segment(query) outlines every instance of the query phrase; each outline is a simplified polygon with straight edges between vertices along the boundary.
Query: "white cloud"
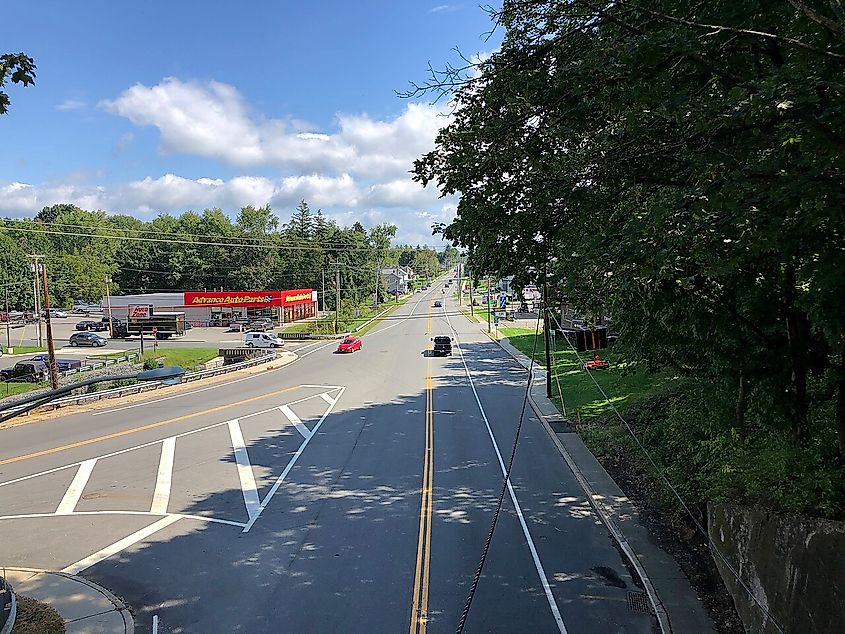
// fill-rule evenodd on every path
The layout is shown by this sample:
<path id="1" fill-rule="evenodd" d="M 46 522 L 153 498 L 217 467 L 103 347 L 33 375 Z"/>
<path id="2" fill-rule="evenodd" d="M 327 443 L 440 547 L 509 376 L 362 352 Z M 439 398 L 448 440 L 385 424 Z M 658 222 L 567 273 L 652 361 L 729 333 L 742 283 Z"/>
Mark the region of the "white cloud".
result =
<path id="1" fill-rule="evenodd" d="M 189 209 L 198 210 L 217 207 L 234 214 L 241 206 L 270 204 L 284 220 L 300 200 L 305 199 L 313 209 L 322 208 L 327 216 L 346 226 L 358 221 L 368 227 L 381 222 L 389 222 L 398 225 L 398 242 L 434 244 L 438 241 L 431 236 L 430 226 L 435 222 L 449 221 L 454 215 L 456 202 L 452 199 L 436 200 L 436 193 L 424 190 L 414 183 L 398 181 L 364 187 L 347 173 L 336 177 L 316 174 L 275 179 L 258 176 L 239 176 L 226 180 L 209 177 L 190 179 L 173 174 L 166 174 L 157 178 L 150 177 L 111 187 L 68 184 L 52 184 L 34 185 L 18 182 L 0 184 L 0 213 L 15 217 L 31 216 L 45 206 L 60 203 L 71 203 L 90 210 L 98 209 L 113 213 L 125 213 L 148 218 L 163 212 L 177 213 Z"/>
<path id="2" fill-rule="evenodd" d="M 293 118 L 269 119 L 254 113 L 234 87 L 220 82 L 187 82 L 167 77 L 155 86 L 134 85 L 112 100 L 101 101 L 100 106 L 108 111 L 126 118 L 140 126 L 154 126 L 160 131 L 162 151 L 189 154 L 220 159 L 235 166 L 269 165 L 307 172 L 362 175 L 375 178 L 405 174 L 412 168 L 414 159 L 432 148 L 437 131 L 447 123 L 447 107 L 409 102 L 400 116 L 384 121 L 376 120 L 365 114 L 339 114 L 335 130 L 304 129 L 305 122 Z"/>
<path id="3" fill-rule="evenodd" d="M 84 101 L 77 99 L 68 99 L 55 106 L 56 109 L 62 111 L 78 110 L 84 108 L 86 104 Z"/>
<path id="4" fill-rule="evenodd" d="M 438 5 L 430 9 L 428 12 L 432 14 L 437 13 L 443 13 L 452 12 L 460 8 L 460 5 L 451 5 L 445 4 L 443 5 Z"/>

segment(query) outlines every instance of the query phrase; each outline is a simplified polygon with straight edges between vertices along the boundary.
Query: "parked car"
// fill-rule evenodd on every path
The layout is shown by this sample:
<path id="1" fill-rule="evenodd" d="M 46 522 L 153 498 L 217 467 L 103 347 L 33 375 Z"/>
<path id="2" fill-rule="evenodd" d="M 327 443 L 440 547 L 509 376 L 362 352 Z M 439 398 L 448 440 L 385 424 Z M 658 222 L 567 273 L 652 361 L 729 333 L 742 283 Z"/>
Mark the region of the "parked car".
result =
<path id="1" fill-rule="evenodd" d="M 440 300 L 435 300 L 433 306 L 433 307 L 437 308 L 442 307 L 442 301 Z"/>
<path id="2" fill-rule="evenodd" d="M 91 320 L 82 320 L 75 325 L 75 329 L 79 331 L 103 331 L 108 330 L 108 323 L 99 322 Z"/>
<path id="3" fill-rule="evenodd" d="M 78 359 L 65 359 L 57 358 L 56 363 L 58 371 L 65 371 L 82 367 L 82 361 Z M 35 361 L 40 361 L 49 365 L 49 354 L 45 353 L 34 355 L 30 360 Z"/>
<path id="4" fill-rule="evenodd" d="M 245 334 L 244 341 L 244 345 L 248 347 L 269 348 L 276 348 L 281 347 L 284 345 L 282 340 L 278 336 L 273 333 L 259 332 L 249 332 Z"/>
<path id="5" fill-rule="evenodd" d="M 250 331 L 262 331 L 272 330 L 273 326 L 273 321 L 269 318 L 253 318 L 248 323 L 248 327 Z"/>
<path id="6" fill-rule="evenodd" d="M 337 352 L 340 353 L 352 353 L 362 348 L 362 342 L 360 338 L 356 337 L 347 337 L 338 345 Z"/>
<path id="7" fill-rule="evenodd" d="M 46 380 L 49 371 L 47 365 L 40 361 L 27 360 L 18 362 L 12 367 L 0 370 L 0 380 L 8 382 L 38 382 Z"/>
<path id="8" fill-rule="evenodd" d="M 450 356 L 452 353 L 452 339 L 448 336 L 436 336 L 432 338 L 433 344 L 432 354 L 435 356 Z"/>
<path id="9" fill-rule="evenodd" d="M 107 339 L 101 336 L 91 332 L 78 332 L 71 335 L 69 339 L 69 344 L 74 347 L 79 346 L 84 346 L 101 347 L 107 345 Z"/>
<path id="10" fill-rule="evenodd" d="M 63 310 L 59 309 L 50 309 L 49 313 L 51 318 L 67 318 L 68 316 L 67 312 Z"/>

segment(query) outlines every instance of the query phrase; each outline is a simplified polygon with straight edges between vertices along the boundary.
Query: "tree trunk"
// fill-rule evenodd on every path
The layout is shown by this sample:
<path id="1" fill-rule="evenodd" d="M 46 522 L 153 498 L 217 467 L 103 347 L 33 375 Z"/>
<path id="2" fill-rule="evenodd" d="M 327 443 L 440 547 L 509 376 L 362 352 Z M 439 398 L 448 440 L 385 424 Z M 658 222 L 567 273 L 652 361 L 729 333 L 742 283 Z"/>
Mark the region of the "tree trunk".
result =
<path id="1" fill-rule="evenodd" d="M 809 326 L 805 315 L 794 304 L 795 272 L 790 264 L 786 268 L 786 303 L 785 307 L 787 338 L 791 369 L 791 394 L 790 413 L 792 432 L 792 439 L 796 446 L 803 446 L 808 439 L 809 433 L 808 422 L 807 377 L 808 368 L 807 357 L 809 353 Z"/>
<path id="2" fill-rule="evenodd" d="M 744 375 L 741 373 L 739 377 L 739 382 L 735 418 L 735 424 L 738 432 L 742 438 L 745 438 L 745 415 L 747 398 L 746 387 L 746 381 Z"/>
<path id="3" fill-rule="evenodd" d="M 843 351 L 840 358 L 841 366 L 834 370 L 838 373 L 836 382 L 837 388 L 837 394 L 835 408 L 835 421 L 838 439 L 839 458 L 841 463 L 845 465 L 845 351 Z"/>

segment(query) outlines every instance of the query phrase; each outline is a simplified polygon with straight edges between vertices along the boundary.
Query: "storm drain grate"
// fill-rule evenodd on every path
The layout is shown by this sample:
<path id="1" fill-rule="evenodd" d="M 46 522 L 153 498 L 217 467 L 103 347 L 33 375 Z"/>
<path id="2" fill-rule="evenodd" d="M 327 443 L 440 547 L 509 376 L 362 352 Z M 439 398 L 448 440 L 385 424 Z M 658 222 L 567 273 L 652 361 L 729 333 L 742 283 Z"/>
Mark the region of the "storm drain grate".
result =
<path id="1" fill-rule="evenodd" d="M 569 433 L 574 431 L 571 424 L 565 420 L 554 420 L 550 421 L 547 421 L 552 430 L 556 433 Z"/>
<path id="2" fill-rule="evenodd" d="M 627 592 L 627 603 L 630 610 L 634 612 L 643 613 L 649 613 L 650 611 L 646 593 L 636 592 Z"/>

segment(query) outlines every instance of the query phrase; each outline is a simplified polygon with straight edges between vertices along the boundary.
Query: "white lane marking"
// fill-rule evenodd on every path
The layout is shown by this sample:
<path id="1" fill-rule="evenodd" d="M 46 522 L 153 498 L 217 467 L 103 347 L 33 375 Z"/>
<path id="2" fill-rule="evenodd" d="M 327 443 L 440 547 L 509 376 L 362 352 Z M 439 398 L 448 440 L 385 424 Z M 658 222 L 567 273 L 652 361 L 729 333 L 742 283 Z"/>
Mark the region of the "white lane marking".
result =
<path id="1" fill-rule="evenodd" d="M 160 517 L 160 514 L 155 514 L 145 511 L 123 510 L 98 510 L 96 511 L 75 511 L 67 516 L 119 515 L 133 515 L 155 517 Z M 198 515 L 178 513 L 168 513 L 168 517 L 173 516 L 184 519 L 191 519 L 205 522 L 223 524 L 242 528 L 246 526 L 246 523 L 242 522 Z M 30 514 L 10 515 L 0 516 L 0 521 L 5 520 L 27 519 L 40 518 L 53 518 L 57 517 L 55 513 L 28 513 Z"/>
<path id="2" fill-rule="evenodd" d="M 152 524 L 96 552 L 91 555 L 64 568 L 61 572 L 75 575 L 92 566 L 116 554 L 140 541 L 169 526 L 182 518 L 178 514 L 161 518 Z"/>
<path id="3" fill-rule="evenodd" d="M 555 621 L 561 634 L 568 634 L 557 604 L 552 592 L 548 579 L 527 525 L 515 492 L 508 476 L 506 485 L 524 535 Z M 490 438 L 503 476 L 507 476 L 507 470 L 502 458 L 499 447 L 479 397 L 461 347 L 457 332 L 453 326 L 444 305 L 444 312 L 450 329 L 454 335 L 457 349 L 459 350 L 462 363 L 476 402 L 486 426 Z"/>
<path id="4" fill-rule="evenodd" d="M 0 487 L 6 486 L 37 477 L 53 473 L 80 465 L 82 461 L 76 462 L 45 470 L 0 483 Z M 135 450 L 152 446 L 162 442 L 161 440 L 156 440 L 97 456 L 97 459 L 103 459 L 123 454 Z M 205 431 L 224 425 L 228 425 L 228 421 L 210 424 L 202 427 L 177 434 L 173 437 L 178 438 Z M 267 409 L 240 416 L 239 419 L 242 420 L 277 410 L 278 406 L 274 406 Z M 319 396 L 315 394 L 308 398 L 315 398 Z"/>
<path id="5" fill-rule="evenodd" d="M 305 388 L 316 388 L 327 389 L 330 391 L 342 389 L 342 386 L 331 385 L 321 384 L 302 384 L 298 387 Z"/>
<path id="6" fill-rule="evenodd" d="M 228 427 L 233 447 L 242 492 L 249 519 L 252 519 L 255 514 L 260 504 L 255 480 L 238 419 L 228 421 Z"/>
<path id="7" fill-rule="evenodd" d="M 336 403 L 336 399 L 332 399 L 332 398 L 328 396 L 328 393 L 322 393 L 318 395 L 328 404 L 333 406 Z"/>
<path id="8" fill-rule="evenodd" d="M 165 401 L 195 394 L 252 379 L 265 376 L 265 374 L 255 374 L 229 381 L 218 383 L 214 385 L 156 399 L 128 405 L 107 410 L 93 412 L 91 416 L 97 416 L 125 410 L 137 407 L 146 406 Z M 291 363 L 310 354 L 335 343 L 330 341 L 330 343 L 310 351 L 306 354 L 300 355 Z M 272 372 L 280 370 L 290 365 L 290 363 L 268 371 Z M 317 344 L 307 344 L 311 346 Z"/>
<path id="9" fill-rule="evenodd" d="M 171 488 L 172 474 L 174 460 L 176 437 L 169 437 L 162 441 L 160 460 L 158 468 L 156 484 L 149 513 L 163 515 L 167 514 L 167 510 Z"/>
<path id="10" fill-rule="evenodd" d="M 286 405 L 281 405 L 279 409 L 295 427 L 300 434 L 307 440 L 312 434 L 308 427 L 302 423 L 301 419 Z"/>
<path id="11" fill-rule="evenodd" d="M 77 472 L 59 504 L 55 513 L 57 515 L 67 515 L 73 512 L 81 496 L 96 463 L 98 459 L 94 458 L 80 463 Z"/>
<path id="12" fill-rule="evenodd" d="M 330 405 L 326 411 L 317 422 L 312 431 L 310 436 L 304 440 L 297 451 L 288 463 L 264 499 L 261 503 L 255 516 L 251 518 L 242 531 L 245 533 L 249 531 L 277 492 L 282 483 L 310 441 L 316 434 L 323 422 L 333 410 L 334 405 Z M 339 401 L 346 388 L 343 387 L 337 397 L 335 402 Z"/>

